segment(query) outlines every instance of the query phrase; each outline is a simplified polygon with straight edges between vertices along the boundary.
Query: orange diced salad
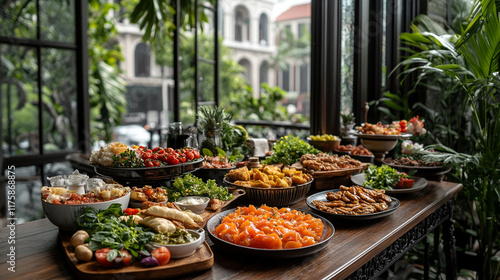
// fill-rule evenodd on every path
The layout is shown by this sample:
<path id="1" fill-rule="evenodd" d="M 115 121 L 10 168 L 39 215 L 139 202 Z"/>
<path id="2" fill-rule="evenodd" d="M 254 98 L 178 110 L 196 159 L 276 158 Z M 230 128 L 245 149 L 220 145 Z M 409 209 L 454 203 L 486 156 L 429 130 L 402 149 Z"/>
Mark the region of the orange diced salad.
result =
<path id="1" fill-rule="evenodd" d="M 313 245 L 320 241 L 324 226 L 321 220 L 303 212 L 286 208 L 271 207 L 263 205 L 257 209 L 253 204 L 246 207 L 238 207 L 235 212 L 228 214 L 223 220 L 220 225 L 215 228 L 215 235 L 224 240 L 238 245 L 257 248 L 272 249 L 281 249 L 298 248 Z"/>

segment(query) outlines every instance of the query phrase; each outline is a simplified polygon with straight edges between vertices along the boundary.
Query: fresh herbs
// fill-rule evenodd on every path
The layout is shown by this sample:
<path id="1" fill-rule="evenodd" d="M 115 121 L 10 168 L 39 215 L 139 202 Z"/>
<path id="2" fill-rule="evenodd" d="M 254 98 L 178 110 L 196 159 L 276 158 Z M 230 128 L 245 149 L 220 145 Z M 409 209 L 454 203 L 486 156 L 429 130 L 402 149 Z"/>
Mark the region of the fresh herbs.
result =
<path id="1" fill-rule="evenodd" d="M 383 165 L 379 167 L 375 165 L 370 165 L 365 172 L 365 176 L 366 180 L 364 185 L 375 189 L 386 189 L 390 190 L 403 178 L 409 178 L 409 175 L 399 172 L 395 169 L 387 165 Z"/>
<path id="2" fill-rule="evenodd" d="M 135 150 L 129 149 L 127 149 L 119 155 L 113 155 L 113 167 L 128 168 L 144 167 L 144 162 L 140 159 L 141 158 L 136 156 L 136 154 Z"/>
<path id="3" fill-rule="evenodd" d="M 301 140 L 297 137 L 290 135 L 288 135 L 281 138 L 274 144 L 273 149 L 273 153 L 270 157 L 265 159 L 262 163 L 267 164 L 271 164 L 282 163 L 285 165 L 291 165 L 294 163 L 299 161 L 301 156 L 305 154 L 317 154 L 321 152 L 321 151 L 315 148 L 303 140 Z"/>
<path id="4" fill-rule="evenodd" d="M 89 249 L 93 251 L 103 248 L 109 248 L 119 250 L 126 249 L 131 253 L 134 258 L 139 256 L 139 253 L 150 255 L 144 248 L 145 244 L 152 240 L 155 234 L 134 223 L 131 216 L 126 220 L 119 219 L 123 214 L 120 203 L 111 204 L 107 210 L 99 210 L 89 207 L 85 208 L 83 212 L 77 219 L 79 227 L 88 231 L 90 235 Z"/>
<path id="5" fill-rule="evenodd" d="M 167 188 L 167 192 L 169 201 L 176 201 L 181 197 L 190 195 L 207 196 L 211 198 L 216 198 L 222 200 L 229 200 L 233 198 L 233 195 L 229 193 L 228 189 L 222 186 L 218 186 L 215 180 L 212 179 L 207 181 L 206 183 L 200 178 L 188 173 L 183 177 L 178 177 L 174 182 L 170 188 Z"/>

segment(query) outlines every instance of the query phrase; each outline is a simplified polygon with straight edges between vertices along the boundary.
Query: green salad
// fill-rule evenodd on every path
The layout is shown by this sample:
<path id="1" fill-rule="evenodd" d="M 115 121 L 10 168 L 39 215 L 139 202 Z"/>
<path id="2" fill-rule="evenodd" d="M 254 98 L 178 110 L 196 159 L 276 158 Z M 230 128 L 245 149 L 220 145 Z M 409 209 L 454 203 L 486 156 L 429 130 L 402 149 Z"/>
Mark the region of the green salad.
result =
<path id="1" fill-rule="evenodd" d="M 409 178 L 410 176 L 404 173 L 399 172 L 395 169 L 387 165 L 383 165 L 379 167 L 375 165 L 371 165 L 364 171 L 365 175 L 366 181 L 365 179 L 364 185 L 375 189 L 383 189 L 390 190 L 403 178 Z"/>

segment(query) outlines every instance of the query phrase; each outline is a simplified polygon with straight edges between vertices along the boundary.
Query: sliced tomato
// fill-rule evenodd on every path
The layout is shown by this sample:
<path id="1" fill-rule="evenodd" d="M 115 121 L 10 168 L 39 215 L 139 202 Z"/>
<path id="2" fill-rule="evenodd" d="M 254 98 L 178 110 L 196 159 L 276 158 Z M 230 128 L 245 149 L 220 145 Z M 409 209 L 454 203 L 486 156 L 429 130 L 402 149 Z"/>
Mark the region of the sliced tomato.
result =
<path id="1" fill-rule="evenodd" d="M 114 265 L 117 267 L 121 267 L 130 265 L 132 258 L 132 256 L 127 250 L 123 249 L 121 251 L 120 249 L 120 254 L 116 257 L 114 261 Z"/>
<path id="2" fill-rule="evenodd" d="M 141 210 L 137 208 L 128 208 L 123 211 L 126 215 L 134 215 L 138 214 Z"/>
<path id="3" fill-rule="evenodd" d="M 169 262 L 171 255 L 169 250 L 165 247 L 161 247 L 152 251 L 151 255 L 158 260 L 160 266 L 161 265 L 165 265 Z"/>
<path id="4" fill-rule="evenodd" d="M 113 259 L 112 261 L 108 261 L 107 258 L 107 256 L 111 248 L 104 248 L 100 249 L 95 252 L 95 256 L 99 264 L 104 267 L 111 267 L 113 264 Z"/>
<path id="5" fill-rule="evenodd" d="M 414 179 L 402 178 L 401 178 L 399 182 L 396 184 L 396 188 L 402 189 L 403 188 L 410 188 L 412 187 L 414 183 Z"/>

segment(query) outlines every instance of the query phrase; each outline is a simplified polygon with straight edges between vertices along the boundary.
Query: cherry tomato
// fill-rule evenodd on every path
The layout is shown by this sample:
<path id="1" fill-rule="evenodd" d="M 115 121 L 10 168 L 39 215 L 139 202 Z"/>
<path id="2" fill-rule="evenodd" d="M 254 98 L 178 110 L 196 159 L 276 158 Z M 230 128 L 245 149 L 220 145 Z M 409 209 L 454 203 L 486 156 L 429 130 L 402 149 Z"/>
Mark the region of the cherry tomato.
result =
<path id="1" fill-rule="evenodd" d="M 165 149 L 161 149 L 157 151 L 158 156 L 159 155 L 162 155 L 166 152 Z"/>
<path id="2" fill-rule="evenodd" d="M 167 155 L 163 154 L 157 159 L 165 163 L 167 163 Z"/>
<path id="3" fill-rule="evenodd" d="M 160 266 L 161 265 L 165 265 L 169 262 L 171 255 L 169 250 L 165 247 L 161 247 L 152 251 L 151 255 L 158 260 Z"/>
<path id="4" fill-rule="evenodd" d="M 195 159 L 200 158 L 200 152 L 197 150 L 192 150 L 192 152 L 194 156 Z"/>
<path id="5" fill-rule="evenodd" d="M 178 159 L 180 163 L 185 163 L 186 161 L 186 157 L 183 155 L 179 155 Z"/>
<path id="6" fill-rule="evenodd" d="M 157 151 L 161 149 L 160 147 L 155 147 L 152 151 L 153 153 L 157 153 Z"/>
<path id="7" fill-rule="evenodd" d="M 179 164 L 179 160 L 176 156 L 172 155 L 169 155 L 167 158 L 167 164 L 172 165 L 174 165 Z"/>
<path id="8" fill-rule="evenodd" d="M 187 160 L 193 160 L 194 158 L 194 154 L 192 152 L 188 151 L 186 153 L 185 151 L 185 156 Z"/>
<path id="9" fill-rule="evenodd" d="M 114 262 L 115 266 L 119 267 L 126 266 L 130 265 L 132 259 L 132 255 L 125 249 L 121 249 L 123 250 L 120 250 L 120 255 L 115 258 Z"/>
<path id="10" fill-rule="evenodd" d="M 174 152 L 174 149 L 169 147 L 168 149 L 167 147 L 167 151 L 170 155 L 170 153 Z"/>
<path id="11" fill-rule="evenodd" d="M 153 162 L 149 159 L 145 161 L 145 166 L 148 167 L 153 167 L 154 166 Z"/>
<path id="12" fill-rule="evenodd" d="M 152 155 L 152 153 L 150 152 L 145 152 L 142 154 L 142 158 L 145 159 L 151 159 Z"/>
<path id="13" fill-rule="evenodd" d="M 107 260 L 107 256 L 111 248 L 103 248 L 101 249 L 100 249 L 95 252 L 95 256 L 99 264 L 104 267 L 110 267 L 113 265 L 113 261 L 109 261 Z"/>
<path id="14" fill-rule="evenodd" d="M 399 182 L 396 184 L 396 188 L 410 188 L 412 187 L 414 183 L 414 179 L 401 178 Z"/>

